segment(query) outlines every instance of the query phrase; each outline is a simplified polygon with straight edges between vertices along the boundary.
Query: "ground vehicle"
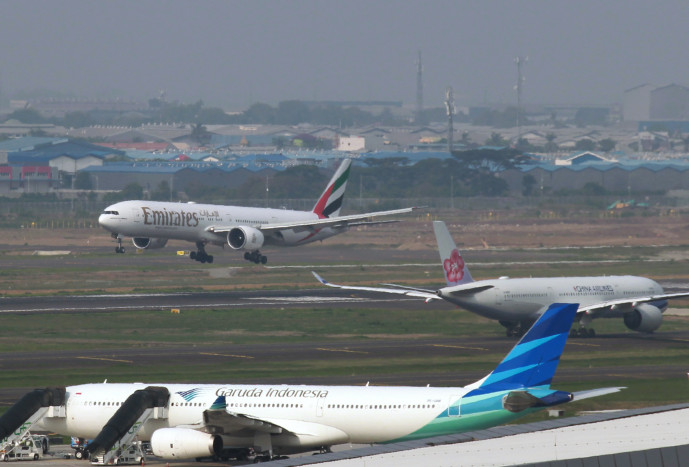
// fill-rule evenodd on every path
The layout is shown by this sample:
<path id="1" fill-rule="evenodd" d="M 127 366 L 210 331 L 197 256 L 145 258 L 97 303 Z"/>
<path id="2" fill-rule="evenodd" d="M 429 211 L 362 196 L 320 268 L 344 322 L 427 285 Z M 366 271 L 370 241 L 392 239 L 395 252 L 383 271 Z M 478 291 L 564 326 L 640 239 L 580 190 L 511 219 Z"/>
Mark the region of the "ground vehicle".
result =
<path id="1" fill-rule="evenodd" d="M 71 446 L 75 451 L 74 455 L 76 459 L 88 458 L 88 454 L 85 450 L 87 445 L 90 440 L 85 440 L 80 438 L 72 437 L 71 440 Z"/>
<path id="2" fill-rule="evenodd" d="M 140 442 L 135 442 L 125 448 L 119 447 L 112 458 L 112 463 L 118 465 L 143 465 L 145 461 L 143 449 Z M 91 463 L 94 465 L 104 465 L 103 454 L 94 453 L 91 457 Z"/>
<path id="3" fill-rule="evenodd" d="M 41 438 L 34 439 L 32 436 L 28 436 L 19 441 L 17 444 L 4 452 L 0 453 L 0 457 L 3 461 L 18 460 L 39 460 L 44 455 L 43 446 Z"/>

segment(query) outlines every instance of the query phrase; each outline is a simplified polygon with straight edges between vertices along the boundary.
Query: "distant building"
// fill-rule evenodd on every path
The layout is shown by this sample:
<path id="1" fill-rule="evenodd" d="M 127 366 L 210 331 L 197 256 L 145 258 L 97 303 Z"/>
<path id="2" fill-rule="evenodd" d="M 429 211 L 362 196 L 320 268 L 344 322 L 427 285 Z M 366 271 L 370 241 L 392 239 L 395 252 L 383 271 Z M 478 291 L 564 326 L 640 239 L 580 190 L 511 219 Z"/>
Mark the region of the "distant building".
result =
<path id="1" fill-rule="evenodd" d="M 689 121 L 689 88 L 676 84 L 672 84 L 660 87 L 649 84 L 644 84 L 625 91 L 623 102 L 623 120 L 628 121 Z"/>

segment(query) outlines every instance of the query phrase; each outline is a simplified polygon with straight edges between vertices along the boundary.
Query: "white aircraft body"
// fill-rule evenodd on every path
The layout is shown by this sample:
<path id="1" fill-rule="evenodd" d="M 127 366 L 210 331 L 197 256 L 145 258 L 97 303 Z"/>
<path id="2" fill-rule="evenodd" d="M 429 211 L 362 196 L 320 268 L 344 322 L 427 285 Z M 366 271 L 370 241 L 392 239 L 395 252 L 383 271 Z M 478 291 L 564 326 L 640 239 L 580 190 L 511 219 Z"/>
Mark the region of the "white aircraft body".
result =
<path id="1" fill-rule="evenodd" d="M 551 389 L 550 385 L 577 309 L 576 304 L 552 304 L 490 375 L 466 387 L 410 387 L 196 384 L 89 384 L 67 387 L 63 410 L 55 410 L 41 421 L 39 429 L 92 440 L 88 446 L 92 454 L 99 449 L 112 449 L 105 439 L 113 433 L 121 435 L 129 430 L 138 414 L 131 415 L 129 425 L 117 425 L 129 409 L 128 398 L 137 392 L 152 390 L 165 394 L 160 413 L 141 424 L 137 437 L 141 440 L 150 440 L 153 453 L 164 458 L 193 458 L 233 451 L 231 456 L 244 457 L 251 452 L 256 452 L 260 461 L 275 455 L 317 450 L 327 451 L 331 445 L 346 443 L 377 443 L 420 438 L 485 428 L 505 423 L 537 410 L 571 401 L 617 392 L 620 388 L 607 388 L 571 393 Z M 0 429 L 6 425 L 0 419 Z"/>
<path id="2" fill-rule="evenodd" d="M 593 318 L 622 318 L 629 329 L 649 333 L 659 328 L 662 322 L 662 313 L 666 310 L 669 299 L 687 297 L 689 293 L 666 294 L 658 283 L 650 279 L 637 276 L 599 276 L 544 278 L 503 278 L 474 281 L 444 222 L 435 220 L 433 224 L 447 286 L 435 291 L 401 286 L 393 284 L 383 284 L 390 287 L 363 287 L 332 284 L 314 273 L 315 277 L 325 285 L 350 290 L 363 290 L 399 294 L 433 300 L 441 298 L 460 307 L 490 319 L 498 320 L 506 329 L 507 336 L 520 336 L 553 302 L 576 302 L 580 304 L 577 318 L 580 328 L 572 330 L 573 335 L 592 336 L 596 333 L 590 326 Z"/>
<path id="3" fill-rule="evenodd" d="M 394 215 L 411 212 L 415 208 L 409 208 L 345 216 L 339 216 L 351 164 L 351 159 L 345 159 L 333 176 L 312 211 L 302 211 L 204 204 L 163 202 L 139 200 L 123 201 L 107 207 L 99 217 L 99 224 L 111 233 L 118 243 L 115 251 L 123 254 L 125 250 L 122 244 L 122 237 L 132 237 L 133 244 L 139 249 L 154 249 L 164 247 L 169 239 L 184 240 L 196 243 L 197 251 L 191 251 L 190 258 L 202 262 L 213 263 L 213 256 L 206 253 L 205 246 L 211 244 L 245 251 L 244 258 L 255 263 L 266 263 L 267 258 L 258 250 L 264 246 L 297 246 L 325 239 L 344 232 L 351 226 L 382 223 L 371 221 L 374 217 Z"/>

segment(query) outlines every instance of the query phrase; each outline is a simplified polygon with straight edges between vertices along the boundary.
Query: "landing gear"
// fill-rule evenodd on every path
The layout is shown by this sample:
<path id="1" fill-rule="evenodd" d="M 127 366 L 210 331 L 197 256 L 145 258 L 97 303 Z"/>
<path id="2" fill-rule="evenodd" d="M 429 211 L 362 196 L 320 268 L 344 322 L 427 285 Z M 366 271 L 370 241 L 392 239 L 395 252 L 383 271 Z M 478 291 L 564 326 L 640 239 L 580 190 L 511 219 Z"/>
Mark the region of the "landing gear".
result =
<path id="1" fill-rule="evenodd" d="M 500 324 L 506 328 L 506 337 L 522 337 L 530 326 L 524 323 L 520 322 L 516 322 L 500 321 Z"/>
<path id="2" fill-rule="evenodd" d="M 202 263 L 213 263 L 213 256 L 206 253 L 204 243 L 200 242 L 196 243 L 197 248 L 196 252 L 192 251 L 190 254 L 190 258 L 193 260 L 198 261 Z"/>
<path id="3" fill-rule="evenodd" d="M 263 255 L 261 255 L 259 250 L 254 250 L 256 251 L 249 252 L 245 252 L 244 255 L 244 259 L 250 261 L 251 261 L 257 264 L 266 264 L 267 262 L 267 257 Z"/>
<path id="4" fill-rule="evenodd" d="M 123 254 L 125 253 L 125 249 L 122 245 L 122 236 L 118 234 L 112 232 L 111 236 L 117 240 L 117 245 L 114 252 Z"/>
<path id="5" fill-rule="evenodd" d="M 588 338 L 593 337 L 595 337 L 595 330 L 592 328 L 579 327 L 581 328 L 572 328 L 570 331 L 569 336 L 573 338 L 580 337 Z"/>

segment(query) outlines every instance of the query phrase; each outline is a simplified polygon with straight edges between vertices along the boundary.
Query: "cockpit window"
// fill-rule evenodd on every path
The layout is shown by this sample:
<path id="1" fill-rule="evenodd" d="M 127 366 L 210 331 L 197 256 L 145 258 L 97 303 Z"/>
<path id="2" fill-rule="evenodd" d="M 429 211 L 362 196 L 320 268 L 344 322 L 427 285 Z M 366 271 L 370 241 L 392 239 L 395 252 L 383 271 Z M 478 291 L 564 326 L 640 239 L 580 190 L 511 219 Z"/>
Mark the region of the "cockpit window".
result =
<path id="1" fill-rule="evenodd" d="M 101 214 L 118 215 L 119 215 L 119 212 L 117 211 L 105 211 Z"/>

